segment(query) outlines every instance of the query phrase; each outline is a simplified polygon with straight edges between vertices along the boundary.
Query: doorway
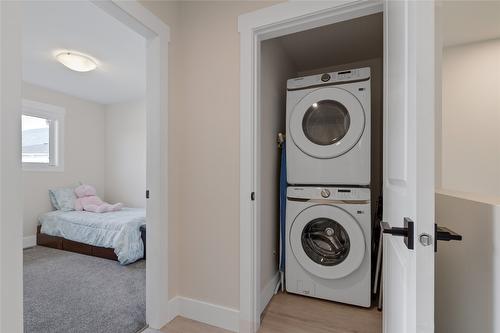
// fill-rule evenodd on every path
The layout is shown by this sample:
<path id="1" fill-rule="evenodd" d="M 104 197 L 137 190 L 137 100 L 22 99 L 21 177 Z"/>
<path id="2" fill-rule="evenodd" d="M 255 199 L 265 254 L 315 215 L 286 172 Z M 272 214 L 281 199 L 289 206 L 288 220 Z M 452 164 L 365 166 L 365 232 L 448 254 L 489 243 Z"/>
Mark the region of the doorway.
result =
<path id="1" fill-rule="evenodd" d="M 168 96 L 165 90 L 167 86 L 168 68 L 166 64 L 168 57 L 169 28 L 161 21 L 137 2 L 124 3 L 108 1 L 97 1 L 92 3 L 146 39 L 146 73 L 147 91 L 146 95 L 147 125 L 147 188 L 150 194 L 147 205 L 148 234 L 147 249 L 148 257 L 146 279 L 146 322 L 153 328 L 161 328 L 169 320 L 168 297 L 168 260 L 167 245 L 164 239 L 168 236 L 167 193 L 167 144 Z M 21 96 L 21 54 L 22 6 L 20 2 L 1 3 L 2 59 L 11 59 L 10 63 L 2 62 L 2 81 L 9 82 L 8 86 L 2 83 L 2 169 L 1 188 L 9 193 L 9 198 L 2 195 L 2 221 L 1 228 L 2 242 L 1 259 L 2 267 L 0 281 L 3 290 L 7 291 L 2 297 L 2 301 L 10 302 L 1 307 L 2 331 L 17 332 L 22 330 L 22 223 L 6 223 L 5 220 L 22 221 L 22 210 L 19 203 L 22 203 L 21 178 L 21 165 L 18 158 L 21 154 L 20 146 L 5 143 L 20 142 Z"/>
<path id="2" fill-rule="evenodd" d="M 433 220 L 433 136 L 426 133 L 433 128 L 433 116 L 434 86 L 433 80 L 434 38 L 434 24 L 427 24 L 423 16 L 434 17 L 434 4 L 424 5 L 403 2 L 367 3 L 355 3 L 349 1 L 339 4 L 316 4 L 308 8 L 299 4 L 277 5 L 264 20 L 262 11 L 240 16 L 239 27 L 242 38 L 241 51 L 240 166 L 240 332 L 255 332 L 259 327 L 262 302 L 260 281 L 261 242 L 260 200 L 264 197 L 261 188 L 261 172 L 259 162 L 259 141 L 263 136 L 259 119 L 262 94 L 260 84 L 262 41 L 382 12 L 384 16 L 384 162 L 383 187 L 390 200 L 384 200 L 384 218 L 394 226 L 402 226 L 406 216 L 409 221 L 419 215 L 418 232 L 434 233 L 434 226 L 429 221 Z M 421 244 L 407 244 L 398 237 L 384 237 L 384 250 L 389 252 L 388 264 L 384 264 L 384 285 L 391 285 L 384 293 L 391 305 L 389 311 L 384 313 L 384 332 L 415 331 L 414 324 L 431 332 L 433 328 L 433 290 L 434 254 L 431 247 Z M 424 266 L 426 274 L 417 274 L 415 268 Z M 410 290 L 398 297 L 395 289 Z M 417 196 L 427 198 L 416 206 Z M 411 228 L 402 227 L 408 236 Z M 420 293 L 414 292 L 425 287 L 426 292 Z M 426 99 L 416 97 L 421 93 L 425 95 Z M 427 111 L 415 115 L 417 109 Z M 425 75 L 416 75 L 414 68 Z M 428 149 L 420 147 L 426 141 Z M 410 255 L 414 249 L 418 256 Z M 416 122 L 422 126 L 413 126 Z M 387 232 L 393 232 L 389 226 Z"/>
<path id="3" fill-rule="evenodd" d="M 265 40 L 260 43 L 260 103 L 257 119 L 259 130 L 257 144 L 258 186 L 256 190 L 257 220 L 259 224 L 260 260 L 260 312 L 263 330 L 274 325 L 277 317 L 294 317 L 296 328 L 306 330 L 308 319 L 322 312 L 340 313 L 349 312 L 354 321 L 342 321 L 333 316 L 317 322 L 318 326 L 325 325 L 334 329 L 351 329 L 361 332 L 382 332 L 381 312 L 377 310 L 378 302 L 378 288 L 372 288 L 377 261 L 371 259 L 379 247 L 380 217 L 376 212 L 382 197 L 383 49 L 383 16 L 380 12 Z M 287 177 L 286 201 L 278 202 L 285 189 L 277 184 L 284 169 Z M 286 139 L 280 149 L 277 143 L 278 133 Z M 285 218 L 278 223 L 280 211 L 286 205 Z M 292 309 L 303 309 L 303 317 Z"/>

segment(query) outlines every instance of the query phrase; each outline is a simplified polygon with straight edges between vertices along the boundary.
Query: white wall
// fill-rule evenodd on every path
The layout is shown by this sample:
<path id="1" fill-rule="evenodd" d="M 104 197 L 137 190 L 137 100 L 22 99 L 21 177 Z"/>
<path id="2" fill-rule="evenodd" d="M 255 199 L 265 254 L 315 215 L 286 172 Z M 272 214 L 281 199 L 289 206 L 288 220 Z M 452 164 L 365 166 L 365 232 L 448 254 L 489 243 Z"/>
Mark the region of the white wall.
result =
<path id="1" fill-rule="evenodd" d="M 296 76 L 296 71 L 289 57 L 285 53 L 280 42 L 276 40 L 270 40 L 262 43 L 261 50 L 261 112 L 260 116 L 261 134 L 258 139 L 261 151 L 260 161 L 259 162 L 261 173 L 259 197 L 260 205 L 260 221 L 261 281 L 261 309 L 263 310 L 272 296 L 276 285 L 276 277 L 278 272 L 279 256 L 279 174 L 281 150 L 277 147 L 277 132 L 285 133 L 286 105 L 286 83 L 288 79 Z"/>
<path id="2" fill-rule="evenodd" d="M 10 125 L 17 122 L 20 126 L 21 94 L 21 77 L 17 74 L 21 71 L 22 29 L 18 23 L 22 17 L 21 3 L 17 2 L 9 2 L 1 1 L 0 6 L 0 149 L 1 154 L 0 163 L 0 332 L 22 332 L 23 287 L 21 239 L 22 231 L 22 214 L 21 210 L 22 192 L 18 190 L 22 175 L 20 170 L 21 142 L 21 128 Z M 12 138 L 17 138 L 16 142 L 12 142 Z"/>
<path id="3" fill-rule="evenodd" d="M 498 244 L 500 237 L 500 198 L 450 191 L 438 191 L 436 195 L 436 219 L 439 223 L 463 235 L 463 240 L 459 242 L 438 242 L 438 250 L 436 256 L 436 281 L 435 286 L 436 332 L 468 333 L 473 332 L 500 332 L 500 262 L 500 250 Z"/>
<path id="4" fill-rule="evenodd" d="M 447 189 L 496 195 L 500 195 L 500 39 L 490 41 L 474 43 L 445 48 L 443 53 L 442 120 L 442 183 L 437 185 Z"/>
<path id="5" fill-rule="evenodd" d="M 146 112 L 144 100 L 128 102 L 109 105 L 105 107 L 105 169 L 104 184 L 105 192 L 104 196 L 105 200 L 112 203 L 121 202 L 126 206 L 131 207 L 140 207 L 145 208 L 146 204 L 145 194 L 146 186 Z"/>
<path id="6" fill-rule="evenodd" d="M 105 140 L 104 133 L 104 109 L 102 105 L 77 98 L 27 83 L 23 83 L 22 95 L 24 99 L 55 105 L 66 109 L 65 119 L 64 172 L 41 172 L 23 171 L 24 193 L 24 205 L 23 216 L 25 237 L 35 235 L 38 222 L 38 216 L 42 213 L 52 210 L 48 195 L 48 189 L 56 187 L 75 186 L 80 181 L 94 185 L 99 195 L 104 195 L 104 144 Z"/>

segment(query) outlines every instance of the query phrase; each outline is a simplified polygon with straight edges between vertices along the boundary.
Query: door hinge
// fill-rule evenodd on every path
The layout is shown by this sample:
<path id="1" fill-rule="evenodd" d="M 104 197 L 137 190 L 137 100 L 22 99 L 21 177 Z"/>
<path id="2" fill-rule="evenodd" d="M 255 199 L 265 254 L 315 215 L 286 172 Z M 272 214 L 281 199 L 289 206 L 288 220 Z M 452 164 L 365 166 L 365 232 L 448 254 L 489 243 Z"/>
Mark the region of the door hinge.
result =
<path id="1" fill-rule="evenodd" d="M 147 189 L 145 195 L 147 200 L 148 198 L 149 200 L 150 195 L 150 191 L 148 190 Z"/>
<path id="2" fill-rule="evenodd" d="M 384 234 L 390 234 L 394 236 L 400 236 L 404 237 L 404 243 L 408 249 L 413 250 L 414 248 L 414 223 L 410 218 L 404 217 L 404 227 L 392 227 L 386 222 L 380 222 L 381 228 Z"/>
<path id="3" fill-rule="evenodd" d="M 251 192 L 251 197 L 250 195 L 251 201 L 255 201 L 255 192 Z"/>

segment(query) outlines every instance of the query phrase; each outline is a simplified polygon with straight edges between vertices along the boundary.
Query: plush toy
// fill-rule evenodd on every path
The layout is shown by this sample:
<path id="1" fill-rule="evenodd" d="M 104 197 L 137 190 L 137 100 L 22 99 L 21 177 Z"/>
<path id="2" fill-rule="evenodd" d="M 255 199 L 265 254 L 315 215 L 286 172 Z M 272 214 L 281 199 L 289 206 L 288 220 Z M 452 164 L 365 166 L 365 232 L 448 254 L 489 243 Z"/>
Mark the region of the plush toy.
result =
<path id="1" fill-rule="evenodd" d="M 92 212 L 101 213 L 114 211 L 118 211 L 123 207 L 122 203 L 110 204 L 103 201 L 97 196 L 95 188 L 89 185 L 84 185 L 79 186 L 75 188 L 75 193 L 77 197 L 75 204 L 75 210 L 80 211 L 84 210 Z"/>

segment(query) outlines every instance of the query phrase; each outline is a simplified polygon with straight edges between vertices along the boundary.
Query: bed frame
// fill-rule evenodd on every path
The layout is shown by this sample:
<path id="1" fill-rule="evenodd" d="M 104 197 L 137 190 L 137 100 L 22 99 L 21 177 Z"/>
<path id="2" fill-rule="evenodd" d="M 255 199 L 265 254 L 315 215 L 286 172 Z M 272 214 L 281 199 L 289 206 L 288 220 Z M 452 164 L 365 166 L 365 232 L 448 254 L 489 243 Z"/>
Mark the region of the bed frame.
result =
<path id="1" fill-rule="evenodd" d="M 88 255 L 112 260 L 118 261 L 118 259 L 112 248 L 106 248 L 94 246 L 66 239 L 62 237 L 54 236 L 49 235 L 41 233 L 41 226 L 39 225 L 37 229 L 37 245 L 52 248 Z M 146 227 L 142 225 L 141 229 L 141 237 L 144 244 L 144 254 L 143 259 L 146 259 Z"/>

